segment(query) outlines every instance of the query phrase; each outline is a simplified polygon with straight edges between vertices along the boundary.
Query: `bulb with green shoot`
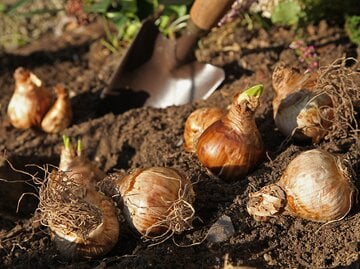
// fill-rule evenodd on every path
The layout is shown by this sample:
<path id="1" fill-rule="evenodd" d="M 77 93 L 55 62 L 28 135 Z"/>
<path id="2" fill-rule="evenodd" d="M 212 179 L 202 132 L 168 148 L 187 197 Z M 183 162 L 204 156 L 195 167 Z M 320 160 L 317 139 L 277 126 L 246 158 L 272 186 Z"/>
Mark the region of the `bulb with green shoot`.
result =
<path id="1" fill-rule="evenodd" d="M 81 139 L 78 139 L 76 145 L 73 145 L 69 137 L 63 134 L 63 142 L 64 146 L 61 152 L 60 158 L 59 171 L 67 172 L 70 178 L 75 181 L 82 181 L 90 187 L 95 189 L 97 182 L 105 178 L 106 174 L 97 167 L 95 163 L 91 162 L 84 154 L 84 148 Z"/>
<path id="2" fill-rule="evenodd" d="M 120 229 L 118 218 L 118 212 L 112 200 L 100 192 L 97 191 L 96 184 L 105 177 L 105 173 L 103 172 L 83 154 L 83 145 L 80 139 L 72 145 L 70 137 L 63 135 L 63 142 L 64 145 L 61 154 L 59 168 L 58 170 L 54 169 L 47 177 L 47 179 L 40 189 L 39 194 L 40 199 L 39 204 L 39 209 L 41 213 L 41 223 L 49 227 L 51 237 L 60 253 L 68 258 L 72 260 L 95 258 L 101 257 L 111 250 L 117 244 Z"/>
<path id="3" fill-rule="evenodd" d="M 263 85 L 259 84 L 235 95 L 229 109 L 227 114 L 219 120 L 210 125 L 202 134 L 199 139 L 197 145 L 197 155 L 200 161 L 211 173 L 217 177 L 227 181 L 235 181 L 241 179 L 259 164 L 264 155 L 264 148 L 261 136 L 255 122 L 255 112 L 259 104 L 259 99 L 264 89 Z"/>

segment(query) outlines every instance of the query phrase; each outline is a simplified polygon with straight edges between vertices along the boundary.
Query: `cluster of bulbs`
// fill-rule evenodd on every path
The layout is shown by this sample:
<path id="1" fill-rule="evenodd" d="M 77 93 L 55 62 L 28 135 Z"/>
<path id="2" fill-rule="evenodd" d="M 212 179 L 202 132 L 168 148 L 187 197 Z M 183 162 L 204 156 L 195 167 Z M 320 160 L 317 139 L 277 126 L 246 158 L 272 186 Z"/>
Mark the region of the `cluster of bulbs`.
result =
<path id="1" fill-rule="evenodd" d="M 26 129 L 34 127 L 37 127 L 48 133 L 58 133 L 62 131 L 70 125 L 72 118 L 72 111 L 71 104 L 68 92 L 63 85 L 59 84 L 54 87 L 57 98 L 55 99 L 53 94 L 49 90 L 45 88 L 44 83 L 32 72 L 22 67 L 18 67 L 14 72 L 15 86 L 15 90 L 8 105 L 8 109 L 7 111 L 10 122 L 14 127 L 21 129 Z"/>
<path id="2" fill-rule="evenodd" d="M 117 242 L 120 230 L 119 209 L 129 222 L 144 238 L 153 239 L 165 238 L 192 228 L 192 223 L 195 213 L 193 206 L 195 196 L 190 179 L 181 171 L 173 168 L 157 167 L 136 169 L 125 176 L 114 174 L 107 176 L 84 156 L 81 143 L 72 146 L 68 137 L 64 137 L 64 147 L 61 154 L 59 169 L 50 173 L 45 184 L 40 187 L 40 203 L 39 207 L 44 225 L 48 226 L 56 243 L 63 254 L 70 257 L 99 257 L 111 250 Z M 356 190 L 346 167 L 338 156 L 319 149 L 313 149 L 301 153 L 291 161 L 278 181 L 250 194 L 247 206 L 247 212 L 257 220 L 264 221 L 281 214 L 287 214 L 313 221 L 324 222 L 338 220 L 346 216 L 350 210 L 355 199 Z M 259 99 L 263 91 L 263 85 L 256 85 L 232 97 L 232 102 L 228 108 L 206 107 L 195 110 L 187 118 L 184 129 L 184 150 L 196 154 L 201 164 L 209 170 L 213 175 L 226 181 L 234 181 L 244 177 L 262 162 L 265 152 L 265 147 L 255 121 L 255 112 L 260 103 Z M 273 107 L 275 124 L 283 134 L 300 140 L 309 139 L 316 143 L 322 140 L 327 134 L 333 118 L 332 101 L 328 95 L 315 92 L 316 73 L 303 75 L 283 65 L 278 65 L 273 74 L 273 86 L 275 93 Z M 43 86 L 41 80 L 28 70 L 19 67 L 15 72 L 16 87 L 8 107 L 9 120 L 15 127 L 24 129 L 36 126 L 47 132 L 58 133 L 70 125 L 72 114 L 68 92 L 61 86 L 54 87 L 59 98 L 53 103 L 51 96 Z M 110 182 L 115 194 L 120 197 L 121 202 L 118 209 L 110 197 L 99 190 L 99 183 L 105 179 Z"/>

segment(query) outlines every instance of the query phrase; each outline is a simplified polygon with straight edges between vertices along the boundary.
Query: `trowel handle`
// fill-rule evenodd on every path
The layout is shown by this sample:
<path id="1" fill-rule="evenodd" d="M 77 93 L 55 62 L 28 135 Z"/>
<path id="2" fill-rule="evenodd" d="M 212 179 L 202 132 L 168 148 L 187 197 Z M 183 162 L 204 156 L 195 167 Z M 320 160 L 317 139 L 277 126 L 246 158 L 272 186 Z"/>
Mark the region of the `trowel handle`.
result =
<path id="1" fill-rule="evenodd" d="M 234 0 L 195 0 L 190 11 L 190 16 L 195 25 L 199 28 L 206 31 L 210 30 L 211 28 L 215 26 L 226 13 L 234 2 Z"/>
<path id="2" fill-rule="evenodd" d="M 230 8 L 234 1 L 235 0 L 195 0 L 190 11 L 190 19 L 187 25 L 187 29 L 180 39 L 178 39 L 175 52 L 177 63 L 176 67 L 187 62 L 193 61 L 195 57 L 193 52 L 194 48 L 197 43 L 199 38 L 206 33 L 213 27 L 217 24 Z"/>

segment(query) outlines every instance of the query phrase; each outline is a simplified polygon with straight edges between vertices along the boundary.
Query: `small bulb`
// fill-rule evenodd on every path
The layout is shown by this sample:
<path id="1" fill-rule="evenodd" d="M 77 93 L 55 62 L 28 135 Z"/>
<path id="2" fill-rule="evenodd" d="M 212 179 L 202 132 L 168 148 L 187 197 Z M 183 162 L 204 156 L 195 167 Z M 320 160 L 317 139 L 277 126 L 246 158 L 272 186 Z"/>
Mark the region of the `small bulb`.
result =
<path id="1" fill-rule="evenodd" d="M 184 132 L 183 137 L 184 135 L 184 149 L 188 152 L 196 152 L 196 147 L 198 140 L 200 136 L 204 131 L 207 128 L 216 121 L 222 118 L 226 113 L 226 111 L 220 108 L 214 107 L 203 107 L 205 108 L 200 108 L 192 112 L 188 117 L 185 123 Z"/>
<path id="2" fill-rule="evenodd" d="M 40 125 L 43 117 L 48 110 L 51 104 L 51 95 L 44 87 L 41 80 L 36 75 L 21 67 L 20 67 L 15 70 L 14 76 L 15 80 L 15 90 L 8 105 L 7 113 L 11 123 L 15 128 L 26 129 Z"/>
<path id="3" fill-rule="evenodd" d="M 70 125 L 72 118 L 72 111 L 70 99 L 67 90 L 63 86 L 59 84 L 54 88 L 57 95 L 57 99 L 46 114 L 42 120 L 41 125 L 42 130 L 48 133 L 58 133 L 62 131 Z"/>

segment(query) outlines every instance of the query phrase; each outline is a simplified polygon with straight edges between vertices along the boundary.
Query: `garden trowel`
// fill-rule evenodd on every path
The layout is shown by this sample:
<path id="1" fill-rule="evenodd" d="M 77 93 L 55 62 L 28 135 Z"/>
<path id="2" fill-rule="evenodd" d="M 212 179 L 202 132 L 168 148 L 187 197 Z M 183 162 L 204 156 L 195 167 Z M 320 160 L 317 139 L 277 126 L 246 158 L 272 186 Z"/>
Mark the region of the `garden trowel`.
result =
<path id="1" fill-rule="evenodd" d="M 201 99 L 205 99 L 212 94 L 215 89 L 219 86 L 224 79 L 225 75 L 221 68 L 208 64 L 197 62 L 194 55 L 194 49 L 200 37 L 208 32 L 224 15 L 229 9 L 234 0 L 197 0 L 193 3 L 190 13 L 190 18 L 187 24 L 187 27 L 183 34 L 177 40 L 171 40 L 162 35 L 154 23 L 154 19 L 145 20 L 134 40 L 125 53 L 111 79 L 109 85 L 102 93 L 102 98 L 115 95 L 125 89 L 130 89 L 136 91 L 143 91 L 147 93 L 148 97 L 143 105 L 162 108 L 173 105 L 180 105 Z"/>

